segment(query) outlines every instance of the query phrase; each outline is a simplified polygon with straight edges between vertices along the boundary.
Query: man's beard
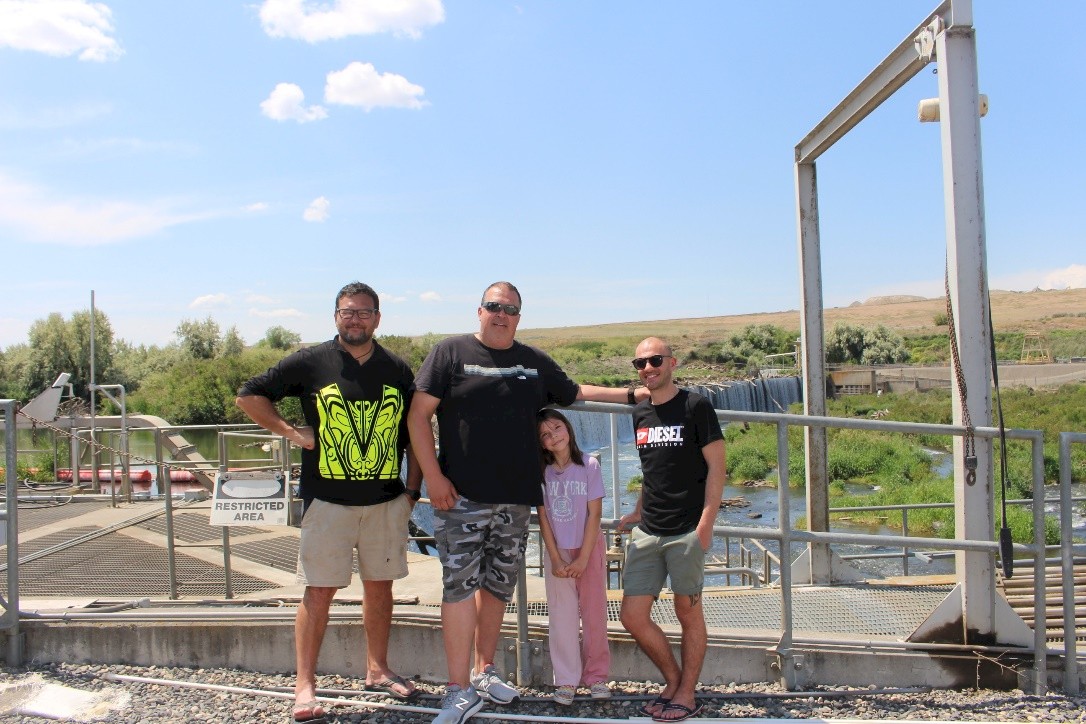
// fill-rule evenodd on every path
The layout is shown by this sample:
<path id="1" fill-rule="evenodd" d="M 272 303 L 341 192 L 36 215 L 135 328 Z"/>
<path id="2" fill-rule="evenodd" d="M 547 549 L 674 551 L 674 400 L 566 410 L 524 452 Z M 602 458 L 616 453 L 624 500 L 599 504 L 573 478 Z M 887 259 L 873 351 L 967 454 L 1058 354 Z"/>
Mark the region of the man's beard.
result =
<path id="1" fill-rule="evenodd" d="M 372 334 L 367 333 L 365 330 L 361 330 L 355 333 L 347 331 L 341 331 L 341 339 L 347 344 L 358 346 L 366 344 L 372 338 Z"/>

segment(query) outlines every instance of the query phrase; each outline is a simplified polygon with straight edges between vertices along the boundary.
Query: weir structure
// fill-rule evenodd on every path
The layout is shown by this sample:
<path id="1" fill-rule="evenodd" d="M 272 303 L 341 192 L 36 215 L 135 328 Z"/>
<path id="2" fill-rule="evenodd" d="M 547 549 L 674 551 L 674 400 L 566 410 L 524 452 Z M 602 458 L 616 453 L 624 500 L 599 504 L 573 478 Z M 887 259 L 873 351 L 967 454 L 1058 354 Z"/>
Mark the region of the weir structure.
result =
<path id="1" fill-rule="evenodd" d="M 1086 434 L 1066 433 L 1060 439 L 1060 499 L 1045 500 L 1043 434 L 1036 430 L 1007 430 L 1007 437 L 1030 445 L 1034 541 L 1002 549 L 993 537 L 992 440 L 1001 433 L 991 425 L 987 308 L 975 45 L 970 2 L 958 0 L 941 4 L 795 149 L 801 267 L 805 414 L 719 411 L 721 422 L 773 426 L 777 432 L 778 521 L 775 527 L 716 526 L 716 540 L 771 541 L 779 552 L 757 571 L 747 557 L 731 567 L 745 584 L 705 593 L 710 643 L 702 679 L 713 683 L 775 681 L 790 691 L 806 685 L 1017 686 L 1041 694 L 1053 683 L 1074 694 L 1079 690 L 1071 484 L 1071 444 L 1086 444 Z M 960 357 L 953 426 L 827 417 L 815 160 L 920 69 L 938 62 L 947 209 L 948 279 Z M 140 570 L 149 569 L 172 540 L 163 539 L 156 515 L 171 516 L 171 503 L 140 502 L 119 510 L 90 511 L 75 524 L 41 515 L 37 533 L 18 522 L 14 401 L 4 400 L 7 507 L 1 514 L 7 550 L 5 601 L 0 634 L 6 637 L 6 664 L 53 661 L 238 667 L 262 671 L 293 670 L 293 621 L 300 592 L 289 569 L 297 546 L 297 530 L 249 525 L 215 544 L 197 504 L 185 510 L 177 535 L 191 544 L 182 573 L 168 572 L 189 579 L 161 594 L 164 570 L 146 579 L 147 592 L 122 587 L 122 576 L 106 596 L 84 583 L 80 589 L 57 590 L 20 610 L 20 569 L 28 582 L 75 580 L 112 553 L 138 552 Z M 827 477 L 827 430 L 835 427 L 906 435 L 933 434 L 953 437 L 956 529 L 954 539 L 893 535 L 831 532 Z M 444 681 L 440 611 L 440 577 L 434 557 L 411 554 L 411 574 L 398 587 L 391 649 L 398 669 L 431 681 Z M 517 603 L 509 608 L 500 649 L 505 669 L 521 683 L 546 681 L 546 605 L 538 578 L 522 574 Z M 920 551 L 952 551 L 957 560 L 953 580 L 908 577 L 878 581 L 858 574 L 832 547 L 843 544 L 881 547 L 905 563 Z M 364 675 L 364 642 L 357 609 L 335 604 L 318 671 L 331 674 Z M 804 430 L 807 468 L 807 527 L 793 527 L 788 502 L 788 430 L 796 425 Z M 996 558 L 1018 557 L 1033 581 L 1030 627 L 1009 607 L 995 583 Z M 610 629 L 614 678 L 650 680 L 657 672 L 615 620 Z M 574 410 L 609 417 L 613 472 L 617 476 L 618 419 L 629 414 L 625 406 L 578 402 Z M 1051 580 L 1051 554 L 1059 566 L 1061 631 L 1051 631 L 1046 581 Z M 1045 503 L 1059 506 L 1061 542 L 1057 553 L 1045 547 Z M 80 534 L 97 546 L 78 559 L 41 567 L 76 547 Z M 679 631 L 664 607 L 653 614 L 677 644 Z M 240 597 L 229 589 L 231 568 L 239 583 Z M 357 592 L 347 591 L 336 600 L 357 602 Z M 977 449 L 967 471 L 965 447 Z M 287 457 L 290 442 L 275 438 Z M 622 482 L 612 477 L 613 501 Z M 221 597 L 210 591 L 227 581 Z"/>

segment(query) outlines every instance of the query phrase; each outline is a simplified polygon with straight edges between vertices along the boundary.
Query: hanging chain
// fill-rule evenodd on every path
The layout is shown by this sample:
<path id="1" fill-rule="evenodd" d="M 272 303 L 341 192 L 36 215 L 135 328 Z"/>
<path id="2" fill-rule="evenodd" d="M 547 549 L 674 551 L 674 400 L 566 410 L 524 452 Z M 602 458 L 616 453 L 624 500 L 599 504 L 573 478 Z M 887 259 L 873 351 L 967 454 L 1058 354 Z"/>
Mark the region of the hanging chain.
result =
<path id="1" fill-rule="evenodd" d="M 106 451 L 113 453 L 122 458 L 127 458 L 131 461 L 156 466 L 162 466 L 168 469 L 190 473 L 197 472 L 208 474 L 216 471 L 205 467 L 188 467 L 164 461 L 160 462 L 116 449 L 95 440 L 85 440 L 70 432 L 47 422 L 33 417 L 20 410 L 17 414 L 31 421 L 34 425 L 43 427 L 70 439 L 79 439 L 81 443 L 89 446 L 99 452 Z"/>
<path id="2" fill-rule="evenodd" d="M 968 408 L 966 383 L 960 360 L 954 316 L 951 301 L 949 278 L 949 261 L 945 268 L 945 284 L 947 319 L 950 342 L 952 362 L 952 370 L 957 383 L 962 412 L 963 424 L 966 429 L 966 433 L 963 439 L 964 447 L 964 464 L 966 472 L 966 485 L 974 485 L 976 481 L 977 461 L 975 446 L 974 430 Z"/>

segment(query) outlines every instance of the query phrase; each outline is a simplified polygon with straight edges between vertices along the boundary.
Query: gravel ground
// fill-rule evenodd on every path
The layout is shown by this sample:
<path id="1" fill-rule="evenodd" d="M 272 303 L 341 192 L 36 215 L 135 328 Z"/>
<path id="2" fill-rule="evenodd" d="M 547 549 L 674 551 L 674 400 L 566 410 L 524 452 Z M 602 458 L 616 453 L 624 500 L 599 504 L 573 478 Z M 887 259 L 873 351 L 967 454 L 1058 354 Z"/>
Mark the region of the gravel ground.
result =
<path id="1" fill-rule="evenodd" d="M 8 690 L 0 696 L 0 721 L 16 724 L 42 724 L 52 719 L 13 713 L 11 685 L 38 682 L 98 693 L 108 711 L 71 716 L 67 721 L 101 721 L 150 724 L 179 724 L 183 722 L 291 722 L 291 700 L 253 693 L 176 687 L 149 683 L 106 680 L 111 675 L 189 682 L 250 690 L 289 691 L 294 683 L 291 674 L 257 674 L 235 670 L 87 665 L 52 665 L 0 670 L 0 685 Z M 768 684 L 747 684 L 704 688 L 698 696 L 706 704 L 702 717 L 824 719 L 868 719 L 1045 722 L 1086 722 L 1086 697 L 1068 697 L 1054 693 L 1041 698 L 1016 691 L 850 690 L 828 687 L 806 692 L 787 692 Z M 613 682 L 614 698 L 602 702 L 579 698 L 572 706 L 559 706 L 546 698 L 547 691 L 525 689 L 523 701 L 505 708 L 487 704 L 480 714 L 500 712 L 521 717 L 566 717 L 620 721 L 637 715 L 637 708 L 659 688 L 647 682 Z M 377 711 L 340 705 L 332 708 L 329 720 L 341 724 L 349 722 L 429 723 L 433 712 Z M 329 694 L 358 689 L 358 680 L 326 675 L 317 682 Z M 424 695 L 410 703 L 416 707 L 437 707 L 441 688 L 422 684 Z M 391 702 L 374 696 L 362 696 L 365 701 Z M 496 721 L 476 716 L 475 722 Z M 60 701 L 55 691 L 50 701 Z"/>

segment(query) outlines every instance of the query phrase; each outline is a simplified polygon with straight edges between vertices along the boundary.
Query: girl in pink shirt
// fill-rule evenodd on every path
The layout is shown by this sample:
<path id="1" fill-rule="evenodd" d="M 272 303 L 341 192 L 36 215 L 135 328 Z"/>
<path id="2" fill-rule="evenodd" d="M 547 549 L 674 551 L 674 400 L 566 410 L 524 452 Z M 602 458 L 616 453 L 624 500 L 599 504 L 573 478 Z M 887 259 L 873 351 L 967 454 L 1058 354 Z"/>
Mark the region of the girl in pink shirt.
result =
<path id="1" fill-rule="evenodd" d="M 571 425 L 564 415 L 552 408 L 539 412 L 539 436 L 545 467 L 544 505 L 538 508 L 541 530 L 546 548 L 544 556 L 545 578 L 549 609 L 549 647 L 556 688 L 554 699 L 557 703 L 571 704 L 581 683 L 588 687 L 593 698 L 609 698 L 611 693 L 607 684 L 610 662 L 607 634 L 607 611 L 605 546 L 600 524 L 604 491 L 600 466 L 595 458 L 583 455 L 577 444 Z"/>

